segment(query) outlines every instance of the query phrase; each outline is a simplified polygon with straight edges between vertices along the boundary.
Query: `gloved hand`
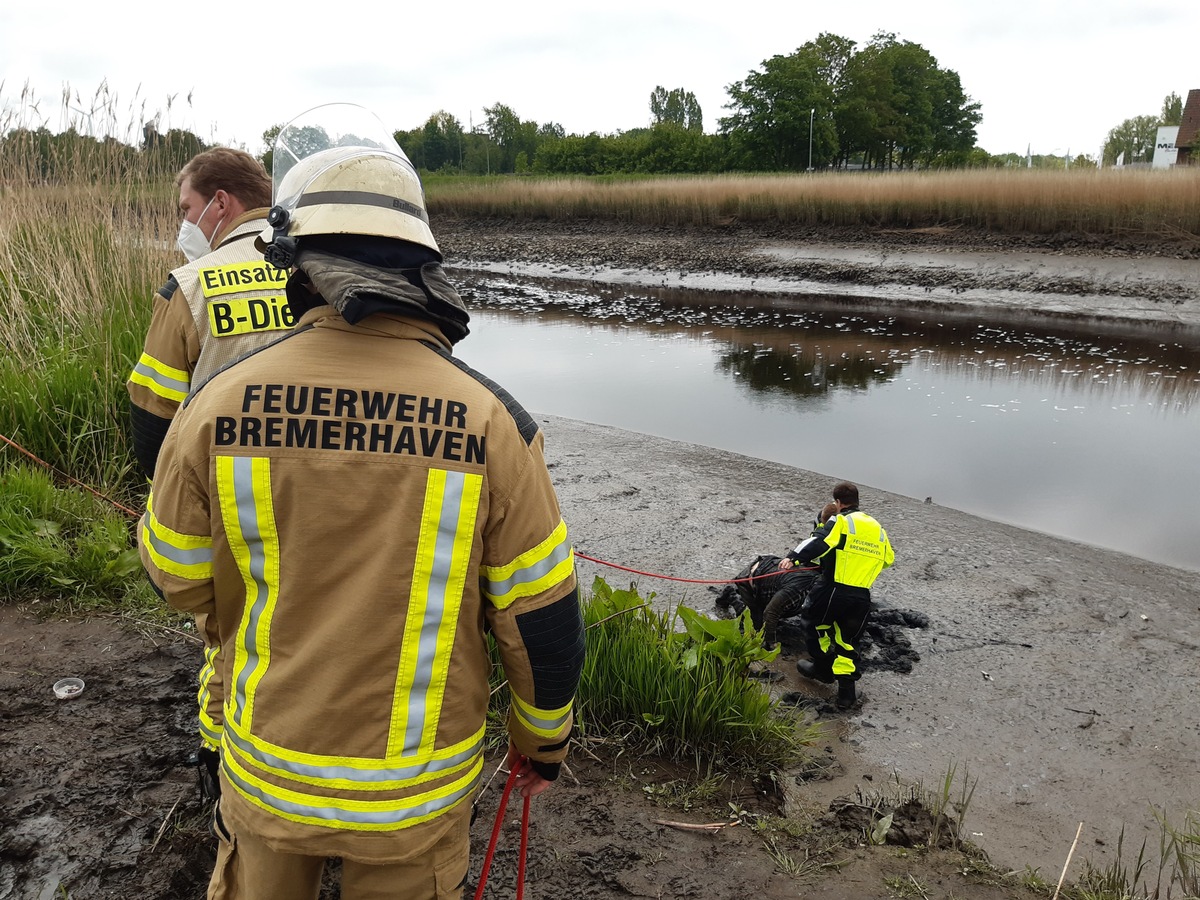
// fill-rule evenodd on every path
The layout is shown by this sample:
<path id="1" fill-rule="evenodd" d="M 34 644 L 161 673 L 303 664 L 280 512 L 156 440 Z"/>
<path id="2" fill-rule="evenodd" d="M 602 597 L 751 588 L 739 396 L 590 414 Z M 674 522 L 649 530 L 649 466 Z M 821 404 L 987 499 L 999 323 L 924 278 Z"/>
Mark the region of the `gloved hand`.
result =
<path id="1" fill-rule="evenodd" d="M 220 784 L 219 780 L 220 760 L 219 752 L 203 745 L 194 756 L 201 798 L 202 802 L 217 801 L 220 797 Z"/>

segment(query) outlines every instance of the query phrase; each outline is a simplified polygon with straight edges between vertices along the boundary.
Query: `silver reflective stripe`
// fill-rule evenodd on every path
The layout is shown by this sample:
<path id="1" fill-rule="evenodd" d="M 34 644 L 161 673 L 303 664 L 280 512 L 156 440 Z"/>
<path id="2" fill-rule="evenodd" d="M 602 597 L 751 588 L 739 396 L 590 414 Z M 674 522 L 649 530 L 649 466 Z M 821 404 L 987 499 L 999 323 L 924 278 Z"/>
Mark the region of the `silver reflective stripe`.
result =
<path id="1" fill-rule="evenodd" d="M 570 710 L 563 715 L 553 718 L 544 718 L 531 715 L 528 708 L 518 704 L 516 708 L 519 716 L 537 728 L 549 731 L 557 731 L 561 729 L 566 722 L 570 714 Z"/>
<path id="2" fill-rule="evenodd" d="M 190 386 L 189 381 L 172 378 L 139 361 L 133 369 L 133 374 L 141 376 L 152 381 L 157 385 L 166 390 L 187 394 Z"/>
<path id="3" fill-rule="evenodd" d="M 843 517 L 847 523 L 847 529 L 850 534 L 854 534 L 856 531 L 855 522 L 851 514 Z"/>
<path id="4" fill-rule="evenodd" d="M 235 708 L 238 721 L 242 721 L 246 705 L 246 685 L 261 661 L 257 637 L 258 627 L 269 598 L 269 587 L 265 579 L 265 556 L 253 489 L 253 458 L 236 457 L 232 459 L 239 532 L 249 555 L 249 572 L 255 588 L 253 597 L 249 597 L 241 630 L 241 639 L 246 661 L 239 671 L 235 686 Z"/>
<path id="5" fill-rule="evenodd" d="M 419 752 L 428 712 L 427 697 L 432 678 L 437 650 L 438 633 L 446 613 L 448 584 L 451 578 L 456 536 L 458 530 L 465 477 L 462 472 L 446 472 L 441 511 L 439 517 L 424 613 L 419 629 L 417 659 L 411 688 L 402 755 L 407 756 Z"/>
<path id="6" fill-rule="evenodd" d="M 165 542 L 157 535 L 154 525 L 158 523 L 156 518 L 152 518 L 144 533 L 155 553 L 172 562 L 185 566 L 191 566 L 211 564 L 213 560 L 213 551 L 210 547 L 187 550 L 170 543 Z"/>
<path id="7" fill-rule="evenodd" d="M 483 737 L 469 747 L 444 760 L 433 760 L 407 765 L 388 767 L 383 766 L 381 761 L 366 760 L 372 764 L 372 768 L 357 768 L 345 766 L 317 766 L 284 759 L 254 746 L 239 735 L 234 728 L 226 729 L 226 738 L 242 753 L 260 765 L 296 776 L 318 779 L 351 781 L 366 784 L 393 781 L 411 781 L 424 775 L 437 774 L 454 769 L 481 753 Z"/>
<path id="8" fill-rule="evenodd" d="M 406 820 L 417 819 L 444 811 L 474 791 L 480 779 L 478 773 L 462 787 L 446 796 L 436 797 L 414 806 L 397 809 L 386 809 L 375 812 L 340 809 L 334 806 L 332 798 L 314 798 L 314 800 L 325 799 L 326 803 L 320 805 L 299 803 L 285 800 L 247 782 L 229 766 L 225 765 L 222 770 L 239 791 L 258 800 L 269 809 L 277 810 L 285 815 L 309 818 L 353 825 L 402 825 Z"/>
<path id="9" fill-rule="evenodd" d="M 564 539 L 550 554 L 537 562 L 516 571 L 506 579 L 499 581 L 488 579 L 487 584 L 487 593 L 496 596 L 505 596 L 517 586 L 537 581 L 545 577 L 558 565 L 569 558 L 571 551 L 570 543 Z"/>

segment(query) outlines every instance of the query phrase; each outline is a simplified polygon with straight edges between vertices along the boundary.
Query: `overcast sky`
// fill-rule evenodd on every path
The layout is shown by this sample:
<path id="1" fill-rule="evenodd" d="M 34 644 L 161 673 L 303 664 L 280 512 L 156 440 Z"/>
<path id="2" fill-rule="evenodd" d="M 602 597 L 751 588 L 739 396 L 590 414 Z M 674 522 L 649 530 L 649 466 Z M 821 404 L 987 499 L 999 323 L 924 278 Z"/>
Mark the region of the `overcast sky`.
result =
<path id="1" fill-rule="evenodd" d="M 1200 35 L 1200 3 L 1195 0 L 1007 0 L 1003 2 L 928 0 L 835 0 L 823 3 L 752 0 L 706 5 L 651 0 L 607 0 L 580 8 L 565 2 L 397 4 L 327 3 L 318 17 L 310 3 L 244 3 L 221 20 L 219 3 L 111 2 L 5 0 L 0 11 L 0 106 L 12 124 L 27 85 L 38 102 L 39 123 L 60 130 L 64 84 L 80 95 L 85 113 L 103 81 L 115 99 L 120 137 L 139 133 L 141 117 L 162 112 L 161 128 L 187 128 L 206 141 L 262 150 L 261 132 L 321 103 L 344 101 L 365 105 L 395 130 L 416 128 L 437 110 L 447 110 L 466 126 L 483 121 L 483 107 L 503 102 L 525 120 L 560 123 L 568 133 L 610 132 L 648 125 L 650 92 L 658 85 L 692 91 L 703 108 L 706 132 L 714 131 L 728 101 L 727 87 L 775 55 L 785 55 L 825 31 L 865 44 L 880 30 L 923 45 L 943 67 L 959 72 L 965 92 L 982 106 L 978 144 L 990 152 L 1097 154 L 1108 130 L 1128 117 L 1159 114 L 1164 95 L 1200 87 L 1194 42 Z"/>

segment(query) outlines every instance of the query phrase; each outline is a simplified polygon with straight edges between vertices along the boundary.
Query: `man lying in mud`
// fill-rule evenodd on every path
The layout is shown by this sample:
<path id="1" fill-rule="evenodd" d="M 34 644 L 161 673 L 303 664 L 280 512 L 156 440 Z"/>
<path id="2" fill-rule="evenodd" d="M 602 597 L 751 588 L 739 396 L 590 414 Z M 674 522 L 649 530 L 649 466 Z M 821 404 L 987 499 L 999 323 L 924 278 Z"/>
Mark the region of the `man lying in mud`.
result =
<path id="1" fill-rule="evenodd" d="M 776 646 L 776 634 L 779 622 L 786 618 L 800 614 L 806 597 L 819 571 L 819 567 L 797 568 L 781 566 L 785 557 L 765 555 L 757 557 L 724 588 L 715 601 L 718 606 L 739 615 L 743 609 L 750 608 L 753 627 L 763 632 L 763 647 L 769 650 Z M 814 520 L 814 535 L 837 510 L 836 503 L 828 503 Z"/>
<path id="2" fill-rule="evenodd" d="M 735 576 L 734 580 L 724 588 L 715 600 L 717 606 L 739 615 L 746 608 L 750 609 L 752 623 L 763 635 L 763 647 L 769 650 L 775 648 L 778 623 L 782 620 L 800 613 L 805 598 L 818 570 L 795 568 L 784 570 L 780 569 L 781 556 L 760 555 Z"/>

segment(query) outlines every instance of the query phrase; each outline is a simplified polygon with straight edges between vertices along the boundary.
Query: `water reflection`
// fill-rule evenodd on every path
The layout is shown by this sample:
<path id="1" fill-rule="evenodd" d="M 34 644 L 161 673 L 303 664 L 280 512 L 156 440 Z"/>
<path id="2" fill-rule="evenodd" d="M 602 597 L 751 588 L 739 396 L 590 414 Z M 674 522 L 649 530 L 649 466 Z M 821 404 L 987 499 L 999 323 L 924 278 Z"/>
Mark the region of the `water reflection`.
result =
<path id="1" fill-rule="evenodd" d="M 460 347 L 460 356 L 501 382 L 529 408 L 771 459 L 969 511 L 979 515 L 1122 550 L 1178 566 L 1200 568 L 1195 536 L 1200 526 L 1200 414 L 1194 409 L 1200 388 L 1200 342 L 1143 332 L 1129 337 L 1091 326 L 1086 333 L 1001 322 L 864 310 L 819 299 L 638 291 L 485 277 L 463 285 L 473 312 L 473 334 Z"/>

